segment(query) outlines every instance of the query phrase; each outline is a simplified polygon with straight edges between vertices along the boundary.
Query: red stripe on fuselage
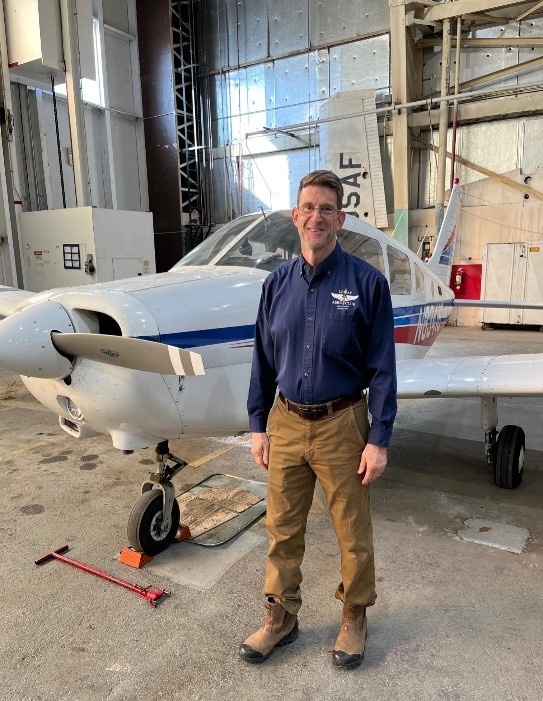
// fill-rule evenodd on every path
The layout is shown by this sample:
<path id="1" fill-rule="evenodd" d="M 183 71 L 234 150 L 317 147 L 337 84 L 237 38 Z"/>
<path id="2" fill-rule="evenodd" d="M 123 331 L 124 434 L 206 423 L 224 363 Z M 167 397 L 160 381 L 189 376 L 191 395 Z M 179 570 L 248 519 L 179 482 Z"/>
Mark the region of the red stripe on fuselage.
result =
<path id="1" fill-rule="evenodd" d="M 415 341 L 417 333 L 417 325 L 403 326 L 399 326 L 395 327 L 394 334 L 395 343 L 415 345 L 430 346 L 435 340 L 446 322 L 443 322 L 439 327 L 432 330 L 428 336 L 423 339 L 419 338 Z"/>

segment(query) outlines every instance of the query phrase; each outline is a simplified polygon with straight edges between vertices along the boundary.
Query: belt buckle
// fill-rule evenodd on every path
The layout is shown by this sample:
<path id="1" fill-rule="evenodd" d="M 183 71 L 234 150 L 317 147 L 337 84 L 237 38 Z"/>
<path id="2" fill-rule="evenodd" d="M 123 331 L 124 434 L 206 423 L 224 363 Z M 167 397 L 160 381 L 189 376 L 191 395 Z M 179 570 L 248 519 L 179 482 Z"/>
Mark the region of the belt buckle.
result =
<path id="1" fill-rule="evenodd" d="M 305 418 L 313 413 L 314 411 L 315 410 L 310 407 L 306 407 L 298 405 L 295 408 L 298 414 L 304 418 Z"/>
<path id="2" fill-rule="evenodd" d="M 328 414 L 327 413 L 326 407 L 299 407 L 300 411 L 303 415 L 303 418 L 306 418 L 310 420 L 317 420 Z"/>

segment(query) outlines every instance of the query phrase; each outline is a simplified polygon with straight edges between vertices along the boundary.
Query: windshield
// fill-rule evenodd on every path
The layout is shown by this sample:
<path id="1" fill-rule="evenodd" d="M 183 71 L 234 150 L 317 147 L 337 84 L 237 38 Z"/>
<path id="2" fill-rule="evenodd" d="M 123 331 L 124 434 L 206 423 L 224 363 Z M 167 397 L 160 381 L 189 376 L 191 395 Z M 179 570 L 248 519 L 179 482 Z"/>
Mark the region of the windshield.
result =
<path id="1" fill-rule="evenodd" d="M 224 225 L 211 235 L 182 258 L 174 267 L 175 270 L 178 266 L 189 265 L 208 265 L 220 252 L 224 248 L 247 227 L 263 215 L 261 214 L 253 214 L 238 218 Z"/>
<path id="2" fill-rule="evenodd" d="M 277 211 L 266 215 L 258 214 L 242 217 L 224 226 L 185 256 L 174 268 L 189 265 L 205 265 L 211 263 L 220 266 L 238 266 L 262 269 L 271 272 L 282 262 L 287 261 L 300 254 L 300 240 L 297 230 L 293 224 L 290 211 Z M 338 231 L 338 241 L 343 249 L 366 261 L 384 273 L 384 259 L 381 244 L 375 238 L 345 229 Z"/>

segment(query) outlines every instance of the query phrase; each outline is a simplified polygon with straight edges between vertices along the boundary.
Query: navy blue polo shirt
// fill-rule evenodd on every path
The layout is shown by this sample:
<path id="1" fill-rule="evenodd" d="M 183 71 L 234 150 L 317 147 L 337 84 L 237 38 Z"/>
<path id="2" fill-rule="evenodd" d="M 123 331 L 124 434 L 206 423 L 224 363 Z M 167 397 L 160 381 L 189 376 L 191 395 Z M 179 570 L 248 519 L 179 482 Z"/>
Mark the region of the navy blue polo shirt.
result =
<path id="1" fill-rule="evenodd" d="M 268 415 L 274 401 L 277 387 L 290 401 L 301 404 L 321 404 L 341 397 L 354 395 L 368 389 L 369 410 L 372 417 L 369 444 L 388 447 L 397 408 L 393 310 L 387 280 L 378 270 L 364 261 L 343 251 L 337 243 L 334 251 L 312 271 L 302 256 L 281 265 L 264 280 L 255 331 L 255 342 L 248 401 L 249 425 L 251 432 L 265 432 Z"/>

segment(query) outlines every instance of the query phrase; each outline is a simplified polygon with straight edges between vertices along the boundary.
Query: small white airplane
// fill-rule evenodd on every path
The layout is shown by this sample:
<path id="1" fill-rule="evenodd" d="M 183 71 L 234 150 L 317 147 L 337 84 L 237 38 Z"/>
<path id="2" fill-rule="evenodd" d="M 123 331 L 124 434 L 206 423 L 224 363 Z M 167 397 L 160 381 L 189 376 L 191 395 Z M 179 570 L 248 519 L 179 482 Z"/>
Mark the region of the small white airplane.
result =
<path id="1" fill-rule="evenodd" d="M 133 548 L 156 555 L 174 540 L 181 519 L 171 479 L 186 463 L 170 453 L 167 440 L 187 436 L 231 435 L 248 430 L 246 406 L 256 314 L 263 280 L 276 266 L 300 253 L 299 239 L 289 210 L 245 215 L 223 226 L 166 273 L 105 283 L 58 289 L 36 294 L 0 286 L 0 366 L 18 374 L 35 398 L 59 416 L 60 426 L 75 439 L 109 433 L 115 447 L 126 452 L 156 444 L 157 470 L 142 486 L 142 492 L 129 517 L 128 538 Z M 505 426 L 498 432 L 497 397 L 543 395 L 543 354 L 458 358 L 432 360 L 423 358 L 457 303 L 449 283 L 460 203 L 459 190 L 455 185 L 432 257 L 425 264 L 411 250 L 361 220 L 348 215 L 339 237 L 342 247 L 382 270 L 390 282 L 395 321 L 399 398 L 480 396 L 487 461 L 494 464 L 495 483 L 500 487 L 513 488 L 521 483 L 524 458 L 524 432 L 519 426 Z M 514 306 L 507 302 L 492 302 L 488 306 Z M 339 301 L 349 292 L 337 290 Z"/>

